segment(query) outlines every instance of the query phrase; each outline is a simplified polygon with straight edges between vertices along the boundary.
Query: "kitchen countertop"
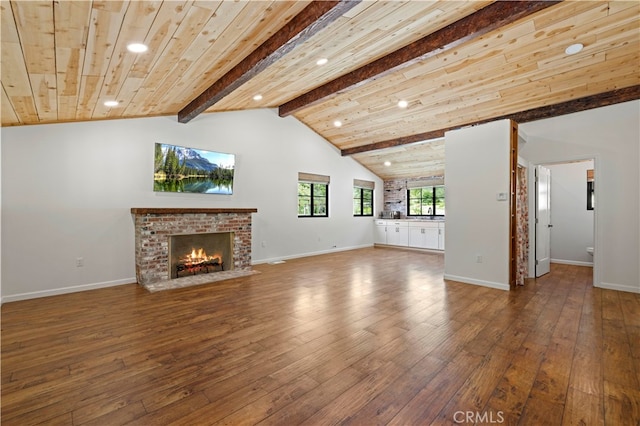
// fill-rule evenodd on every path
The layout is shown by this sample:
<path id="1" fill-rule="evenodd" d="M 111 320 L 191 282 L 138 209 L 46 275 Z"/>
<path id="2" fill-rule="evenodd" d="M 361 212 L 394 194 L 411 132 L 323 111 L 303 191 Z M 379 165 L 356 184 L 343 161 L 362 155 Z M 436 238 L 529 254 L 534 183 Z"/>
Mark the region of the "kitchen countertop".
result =
<path id="1" fill-rule="evenodd" d="M 445 218 L 436 218 L 432 219 L 428 218 L 409 218 L 393 219 L 375 218 L 374 220 L 398 221 L 407 222 L 445 222 Z"/>

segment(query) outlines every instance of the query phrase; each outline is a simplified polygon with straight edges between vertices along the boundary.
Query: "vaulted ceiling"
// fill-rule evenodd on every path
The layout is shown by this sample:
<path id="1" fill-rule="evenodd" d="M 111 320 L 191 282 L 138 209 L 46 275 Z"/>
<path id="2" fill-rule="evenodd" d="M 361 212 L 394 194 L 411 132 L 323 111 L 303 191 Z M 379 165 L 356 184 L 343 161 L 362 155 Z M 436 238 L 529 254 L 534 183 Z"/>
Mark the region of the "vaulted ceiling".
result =
<path id="1" fill-rule="evenodd" d="M 274 107 L 282 117 L 292 115 L 384 179 L 436 176 L 444 173 L 444 149 L 441 137 L 446 130 L 506 117 L 522 122 L 640 98 L 640 3 L 636 1 L 495 2 L 485 1 L 73 1 L 1 1 L 1 40 L 2 126 L 155 116 L 175 115 L 186 126 L 201 113 Z M 134 42 L 145 43 L 149 49 L 143 53 L 128 52 L 127 45 Z M 564 49 L 578 42 L 585 47 L 572 56 Z M 114 108 L 103 105 L 110 100 L 119 102 Z M 325 65 L 315 63 L 324 57 Z"/>

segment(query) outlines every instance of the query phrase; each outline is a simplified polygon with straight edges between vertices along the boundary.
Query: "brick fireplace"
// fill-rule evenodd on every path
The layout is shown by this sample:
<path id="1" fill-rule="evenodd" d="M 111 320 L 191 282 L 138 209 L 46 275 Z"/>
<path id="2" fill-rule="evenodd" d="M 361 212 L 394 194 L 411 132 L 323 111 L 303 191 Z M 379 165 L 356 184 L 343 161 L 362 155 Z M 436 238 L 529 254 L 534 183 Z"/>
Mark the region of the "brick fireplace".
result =
<path id="1" fill-rule="evenodd" d="M 230 233 L 232 237 L 231 252 L 232 262 L 224 269 L 245 270 L 251 270 L 251 229 L 252 219 L 251 214 L 257 212 L 257 209 L 233 208 L 220 209 L 216 208 L 132 208 L 131 212 L 134 217 L 136 278 L 139 284 L 146 285 L 171 280 L 171 266 L 169 256 L 170 240 L 172 236 L 192 234 L 223 233 Z"/>

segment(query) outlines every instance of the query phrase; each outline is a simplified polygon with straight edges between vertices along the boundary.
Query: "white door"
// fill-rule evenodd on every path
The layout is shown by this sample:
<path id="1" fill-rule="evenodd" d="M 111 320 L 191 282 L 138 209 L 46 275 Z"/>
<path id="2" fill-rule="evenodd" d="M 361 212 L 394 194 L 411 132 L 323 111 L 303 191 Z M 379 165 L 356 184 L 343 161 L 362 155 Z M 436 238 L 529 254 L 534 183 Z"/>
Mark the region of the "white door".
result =
<path id="1" fill-rule="evenodd" d="M 536 171 L 536 209 L 535 250 L 536 264 L 535 273 L 536 277 L 542 276 L 550 271 L 550 237 L 552 224 L 551 223 L 550 186 L 551 175 L 549 169 L 542 166 L 537 166 Z"/>

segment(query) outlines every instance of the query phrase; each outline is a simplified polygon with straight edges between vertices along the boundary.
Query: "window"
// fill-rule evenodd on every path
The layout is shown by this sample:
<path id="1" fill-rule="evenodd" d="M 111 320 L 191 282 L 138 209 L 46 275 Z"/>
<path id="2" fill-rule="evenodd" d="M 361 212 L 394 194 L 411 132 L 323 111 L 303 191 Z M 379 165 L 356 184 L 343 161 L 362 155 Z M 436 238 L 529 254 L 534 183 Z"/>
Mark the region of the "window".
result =
<path id="1" fill-rule="evenodd" d="M 353 212 L 354 216 L 373 216 L 373 189 L 369 189 L 360 187 L 353 187 Z"/>
<path id="2" fill-rule="evenodd" d="M 594 175 L 594 171 L 595 170 L 591 169 L 587 171 L 587 210 L 594 210 L 595 198 Z"/>
<path id="3" fill-rule="evenodd" d="M 375 182 L 357 179 L 353 179 L 353 216 L 373 216 L 373 191 L 375 187 Z"/>
<path id="4" fill-rule="evenodd" d="M 328 194 L 329 176 L 316 175 L 304 173 L 299 173 L 298 190 L 298 217 L 328 217 Z"/>
<path id="5" fill-rule="evenodd" d="M 445 187 L 441 185 L 436 186 L 427 186 L 407 189 L 408 216 L 445 216 Z"/>

